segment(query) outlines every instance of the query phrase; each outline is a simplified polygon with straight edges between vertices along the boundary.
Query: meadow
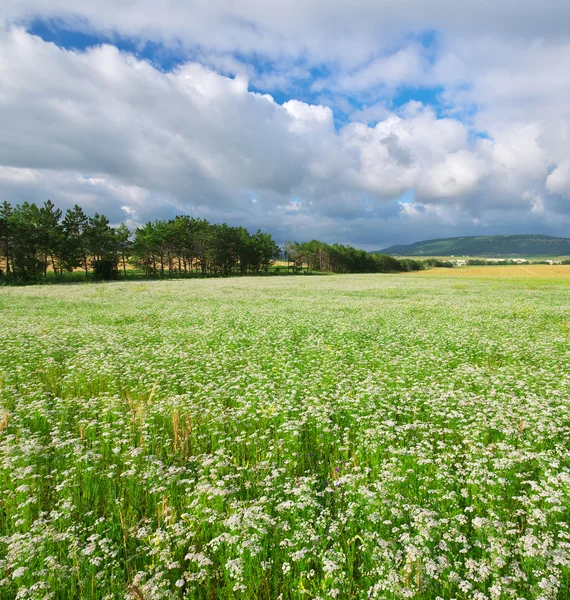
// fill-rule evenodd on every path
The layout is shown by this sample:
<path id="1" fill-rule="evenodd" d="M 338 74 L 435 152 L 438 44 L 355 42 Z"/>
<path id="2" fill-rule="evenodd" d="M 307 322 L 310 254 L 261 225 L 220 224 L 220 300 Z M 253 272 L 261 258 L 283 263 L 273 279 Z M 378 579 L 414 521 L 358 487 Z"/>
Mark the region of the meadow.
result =
<path id="1" fill-rule="evenodd" d="M 534 264 L 524 265 L 505 265 L 493 266 L 489 265 L 479 266 L 466 266 L 450 268 L 433 268 L 421 272 L 421 275 L 431 277 L 482 277 L 503 278 L 552 279 L 570 279 L 570 265 L 551 265 Z"/>
<path id="2" fill-rule="evenodd" d="M 208 599 L 494 599 L 570 599 L 570 279 L 431 277 L 422 274 L 180 280 L 2 288 L 0 294 L 0 599 Z"/>

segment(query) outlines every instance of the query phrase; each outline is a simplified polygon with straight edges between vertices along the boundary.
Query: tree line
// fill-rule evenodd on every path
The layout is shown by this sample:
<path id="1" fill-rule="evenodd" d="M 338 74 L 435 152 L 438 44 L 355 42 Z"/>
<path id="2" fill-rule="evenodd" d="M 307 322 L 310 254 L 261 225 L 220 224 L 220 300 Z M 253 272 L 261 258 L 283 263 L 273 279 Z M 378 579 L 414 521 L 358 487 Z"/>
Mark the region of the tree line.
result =
<path id="1" fill-rule="evenodd" d="M 187 216 L 177 216 L 173 219 L 148 222 L 133 232 L 123 223 L 114 228 L 106 216 L 98 213 L 88 216 L 78 204 L 64 213 L 49 200 L 41 206 L 27 202 L 14 206 L 4 201 L 0 206 L 0 277 L 12 281 L 35 282 L 46 278 L 50 270 L 58 277 L 68 272 L 83 270 L 86 278 L 115 279 L 122 272 L 126 277 L 128 265 L 141 270 L 145 276 L 180 276 L 188 274 L 213 275 L 242 275 L 266 272 L 277 259 L 282 258 L 290 271 L 349 273 L 405 271 L 425 268 L 425 264 L 416 260 L 401 260 L 385 255 L 372 255 L 353 247 L 336 244 L 330 245 L 314 240 L 305 243 L 289 242 L 280 248 L 270 234 L 259 230 L 251 234 L 245 228 L 219 224 Z"/>
<path id="2" fill-rule="evenodd" d="M 329 245 L 316 239 L 305 243 L 291 242 L 286 243 L 283 252 L 285 258 L 294 264 L 295 268 L 299 270 L 304 266 L 311 271 L 339 273 L 366 273 L 406 271 L 422 270 L 426 268 L 426 262 L 413 259 L 398 259 L 392 256 L 384 254 L 370 254 L 363 250 L 346 245 L 336 244 Z"/>

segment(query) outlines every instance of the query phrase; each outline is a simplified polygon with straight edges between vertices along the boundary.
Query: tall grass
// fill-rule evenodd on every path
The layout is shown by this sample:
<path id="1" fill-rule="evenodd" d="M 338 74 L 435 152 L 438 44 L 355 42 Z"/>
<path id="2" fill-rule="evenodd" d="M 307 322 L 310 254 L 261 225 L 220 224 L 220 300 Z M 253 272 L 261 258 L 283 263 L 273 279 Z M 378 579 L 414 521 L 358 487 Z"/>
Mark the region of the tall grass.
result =
<path id="1" fill-rule="evenodd" d="M 570 287 L 565 281 L 437 280 L 411 276 L 359 276 L 132 282 L 87 286 L 7 288 L 0 291 L 0 598 L 107 599 L 417 598 L 424 599 L 570 598 L 570 389 L 568 308 Z"/>

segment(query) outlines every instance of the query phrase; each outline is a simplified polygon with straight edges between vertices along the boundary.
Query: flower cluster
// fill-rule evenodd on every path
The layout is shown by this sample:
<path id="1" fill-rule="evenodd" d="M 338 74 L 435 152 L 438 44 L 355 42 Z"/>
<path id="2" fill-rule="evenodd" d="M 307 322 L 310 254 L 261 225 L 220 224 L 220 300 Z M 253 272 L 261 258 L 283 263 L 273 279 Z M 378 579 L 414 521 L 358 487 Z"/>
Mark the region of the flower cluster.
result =
<path id="1" fill-rule="evenodd" d="M 568 597 L 570 576 L 570 372 L 568 309 L 570 287 L 559 281 L 461 280 L 397 276 L 348 276 L 180 281 L 2 289 L 0 293 L 0 598 L 29 599 L 259 599 L 398 598 L 499 600 L 551 600 Z"/>

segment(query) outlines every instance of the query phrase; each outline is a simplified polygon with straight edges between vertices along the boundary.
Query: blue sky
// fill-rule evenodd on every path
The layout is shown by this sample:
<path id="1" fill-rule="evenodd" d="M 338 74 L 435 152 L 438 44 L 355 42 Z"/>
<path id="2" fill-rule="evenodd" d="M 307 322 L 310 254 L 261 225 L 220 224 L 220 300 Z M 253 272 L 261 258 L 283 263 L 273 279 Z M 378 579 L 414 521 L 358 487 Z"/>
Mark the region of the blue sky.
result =
<path id="1" fill-rule="evenodd" d="M 29 33 L 66 50 L 85 51 L 91 47 L 103 44 L 111 44 L 123 52 L 131 54 L 142 60 L 148 61 L 157 68 L 165 72 L 171 71 L 190 60 L 200 61 L 202 53 L 199 47 L 181 49 L 156 41 L 124 36 L 117 32 L 103 34 L 75 29 L 70 29 L 65 22 L 55 19 L 48 20 L 36 18 L 26 26 Z M 304 69 L 303 77 L 293 78 L 286 90 L 274 85 L 263 86 L 263 78 L 278 72 L 280 67 L 277 60 L 268 59 L 254 52 L 247 54 L 237 52 L 229 54 L 232 59 L 252 69 L 262 81 L 260 85 L 250 84 L 250 90 L 264 94 L 270 94 L 278 104 L 282 104 L 292 99 L 299 99 L 309 103 L 319 103 L 322 92 L 313 90 L 314 83 L 331 77 L 334 73 L 333 66 L 325 64 L 309 65 L 301 59 L 293 65 Z M 352 111 L 361 110 L 371 103 L 382 101 L 392 110 L 396 111 L 411 101 L 419 102 L 434 109 L 440 117 L 446 112 L 440 96 L 443 90 L 442 86 L 402 85 L 390 90 L 377 89 L 361 91 L 356 94 L 346 93 L 342 96 L 345 101 L 335 107 L 335 121 L 338 126 L 348 122 Z M 425 50 L 426 60 L 431 61 L 437 48 L 437 31 L 425 31 L 420 35 L 410 36 L 404 41 L 419 43 Z M 225 74 L 233 77 L 235 72 L 228 69 Z M 395 46 L 390 50 L 395 53 L 399 48 Z"/>
<path id="2" fill-rule="evenodd" d="M 0 193 L 12 202 L 50 197 L 63 208 L 78 202 L 134 227 L 145 219 L 167 217 L 183 212 L 272 231 L 280 240 L 318 238 L 372 248 L 426 238 L 485 233 L 564 233 L 569 229 L 570 161 L 568 138 L 570 119 L 565 100 L 570 93 L 570 34 L 562 24 L 570 19 L 567 2 L 530 0 L 515 11 L 509 2 L 459 5 L 450 1 L 390 3 L 386 0 L 251 2 L 230 7 L 220 0 L 205 5 L 191 0 L 134 0 L 128 6 L 111 1 L 25 0 L 0 7 L 0 149 Z"/>
<path id="3" fill-rule="evenodd" d="M 113 45 L 123 52 L 132 54 L 141 59 L 149 61 L 158 68 L 169 72 L 193 57 L 191 51 L 181 52 L 160 42 L 135 38 L 123 35 L 119 32 L 107 33 L 98 33 L 87 30 L 71 29 L 63 22 L 56 19 L 45 19 L 37 18 L 27 25 L 26 29 L 31 34 L 39 37 L 45 41 L 53 43 L 61 48 L 71 50 L 84 51 L 91 47 L 106 44 Z"/>

